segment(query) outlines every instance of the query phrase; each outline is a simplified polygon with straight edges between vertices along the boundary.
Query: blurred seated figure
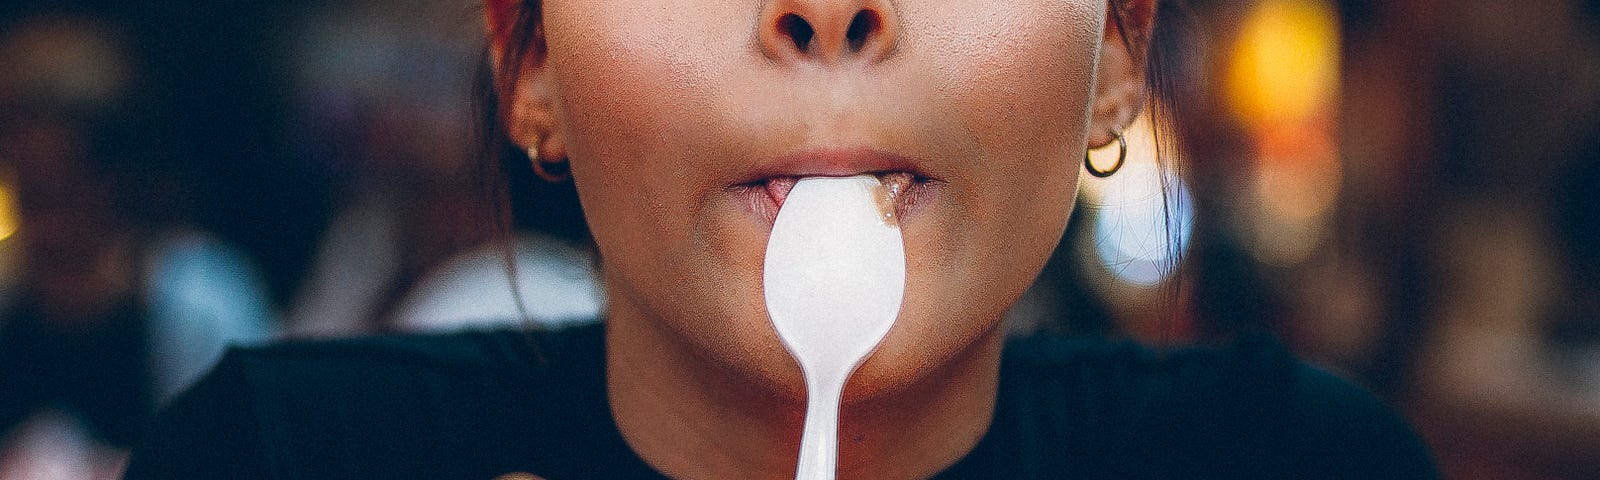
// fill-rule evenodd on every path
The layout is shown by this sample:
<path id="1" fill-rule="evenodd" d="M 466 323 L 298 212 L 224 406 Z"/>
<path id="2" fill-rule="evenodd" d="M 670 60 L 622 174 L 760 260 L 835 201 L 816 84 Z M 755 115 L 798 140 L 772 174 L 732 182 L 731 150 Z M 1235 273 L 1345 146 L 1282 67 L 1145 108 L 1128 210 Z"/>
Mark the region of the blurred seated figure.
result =
<path id="1" fill-rule="evenodd" d="M 465 138 L 471 130 L 467 97 L 472 71 L 456 68 L 476 61 L 482 25 L 458 4 L 425 0 L 376 1 L 357 0 L 315 3 L 291 9 L 283 42 L 290 58 L 295 95 L 290 100 L 297 130 L 286 139 L 294 149 L 326 170 L 333 188 L 332 217 L 318 240 L 313 260 L 288 305 L 286 320 L 291 337 L 338 337 L 413 327 L 394 324 L 418 289 L 438 288 L 463 278 L 448 272 L 460 261 L 491 268 L 483 273 L 500 279 L 492 284 L 471 285 L 472 293 L 510 298 L 503 260 L 471 263 L 482 247 L 490 234 Z M 434 327 L 484 311 L 481 305 L 470 304 L 467 311 L 428 318 Z M 489 310 L 517 319 L 513 302 Z"/>
<path id="2" fill-rule="evenodd" d="M 1600 11 L 1593 0 L 1510 2 L 1478 0 L 1456 3 L 1440 16 L 1424 7 L 1389 5 L 1363 7 L 1365 23 L 1349 43 L 1348 118 L 1352 171 L 1381 172 L 1360 180 L 1365 192 L 1342 231 L 1367 233 L 1351 239 L 1367 253 L 1367 268 L 1377 273 L 1369 302 L 1393 320 L 1351 330 L 1374 332 L 1365 365 L 1369 378 L 1406 399 L 1407 410 L 1437 454 L 1447 477 L 1456 479 L 1533 480 L 1595 479 L 1600 465 L 1600 255 L 1600 71 Z"/>
<path id="3" fill-rule="evenodd" d="M 1600 296 L 1600 255 L 1594 242 L 1600 231 L 1600 161 L 1600 141 L 1591 141 L 1580 160 L 1569 162 L 1551 182 L 1550 197 L 1544 203 L 1495 201 L 1458 207 L 1438 245 L 1440 263 L 1446 271 L 1440 313 L 1419 347 L 1419 363 L 1414 388 L 1419 421 L 1440 449 L 1442 458 L 1461 479 L 1592 479 L 1600 467 L 1594 448 L 1600 444 Z"/>
<path id="4" fill-rule="evenodd" d="M 523 160 L 511 182 L 480 178 L 486 172 L 474 162 L 472 146 L 458 140 L 472 134 L 469 92 L 474 71 L 459 67 L 479 60 L 482 38 L 481 21 L 455 3 L 422 0 L 357 0 L 309 5 L 290 21 L 288 48 L 295 53 L 298 123 L 306 132 L 290 141 L 336 173 L 337 210 L 320 240 L 311 266 L 286 315 L 291 337 L 340 337 L 380 331 L 434 331 L 520 325 L 525 321 L 550 327 L 599 317 L 603 302 L 592 253 L 575 207 L 559 202 L 570 194 L 569 187 L 539 184 Z M 511 190 L 503 193 L 546 207 L 509 213 L 508 229 L 490 229 L 496 214 L 482 196 L 484 186 L 504 184 Z"/>
<path id="5" fill-rule="evenodd" d="M 0 478 L 36 478 L 34 467 L 57 464 L 38 455 L 67 455 L 38 442 L 80 445 L 81 465 L 119 464 L 115 452 L 137 440 L 151 410 L 211 367 L 228 342 L 264 339 L 273 324 L 266 296 L 248 260 L 208 235 L 158 214 L 144 215 L 140 209 L 165 210 L 174 184 L 151 174 L 152 138 L 120 105 L 128 101 L 121 85 L 130 72 L 116 37 L 101 24 L 85 18 L 46 16 L 16 23 L 0 41 L 0 63 L 26 74 L 0 76 L 0 171 L 5 172 L 3 212 L 11 224 L 0 240 L 16 277 L 0 314 L 0 438 Z"/>

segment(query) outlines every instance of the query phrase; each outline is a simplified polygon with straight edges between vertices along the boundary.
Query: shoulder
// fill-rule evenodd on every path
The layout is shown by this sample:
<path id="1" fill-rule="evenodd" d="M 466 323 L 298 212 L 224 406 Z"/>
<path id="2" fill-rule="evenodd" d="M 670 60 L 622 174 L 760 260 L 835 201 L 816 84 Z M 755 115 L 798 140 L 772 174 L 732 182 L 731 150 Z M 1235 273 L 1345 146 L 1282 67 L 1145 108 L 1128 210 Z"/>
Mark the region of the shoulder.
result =
<path id="1" fill-rule="evenodd" d="M 1035 410 L 1062 410 L 1044 417 L 1045 424 L 1061 432 L 1055 441 L 1082 449 L 1087 457 L 1108 459 L 1090 470 L 1127 478 L 1165 478 L 1187 471 L 1217 472 L 1209 478 L 1280 478 L 1287 475 L 1315 478 L 1436 478 L 1430 458 L 1418 438 L 1392 408 L 1367 391 L 1328 372 L 1297 360 L 1270 336 L 1252 334 L 1224 345 L 1157 351 L 1132 342 L 1101 339 L 1031 338 L 1012 343 L 1002 366 L 1002 402 L 1036 405 Z M 1012 422 L 1040 422 L 1039 417 Z"/>
<path id="2" fill-rule="evenodd" d="M 1286 444 L 1315 460 L 1302 465 L 1330 471 L 1355 471 L 1388 478 L 1439 478 L 1431 454 L 1412 428 L 1389 404 L 1368 391 L 1325 370 L 1301 363 L 1296 369 L 1285 413 Z"/>
<path id="3" fill-rule="evenodd" d="M 466 478 L 482 475 L 470 469 L 493 464 L 539 436 L 537 428 L 559 428 L 548 417 L 571 397 L 589 389 L 598 376 L 584 377 L 580 369 L 600 356 L 597 329 L 587 328 L 552 332 L 488 331 L 433 335 L 401 335 L 342 340 L 289 342 L 261 347 L 231 349 L 205 379 L 175 401 L 159 416 L 130 465 L 129 478 L 211 478 L 226 470 L 241 478 L 317 478 L 390 471 L 441 478 Z"/>

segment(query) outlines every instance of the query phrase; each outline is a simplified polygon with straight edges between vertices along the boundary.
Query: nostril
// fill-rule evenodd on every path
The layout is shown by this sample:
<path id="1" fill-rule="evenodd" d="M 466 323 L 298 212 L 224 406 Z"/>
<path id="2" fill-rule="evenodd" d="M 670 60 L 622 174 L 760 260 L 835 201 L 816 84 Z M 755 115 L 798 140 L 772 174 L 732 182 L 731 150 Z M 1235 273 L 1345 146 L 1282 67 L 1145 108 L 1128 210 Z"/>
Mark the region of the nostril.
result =
<path id="1" fill-rule="evenodd" d="M 899 28 L 898 17 L 892 4 L 893 0 L 853 0 L 849 2 L 826 2 L 818 0 L 765 0 L 759 13 L 755 35 L 756 45 L 767 59 L 774 60 L 828 63 L 857 62 L 876 63 L 890 57 L 895 50 Z"/>
<path id="2" fill-rule="evenodd" d="M 792 14 L 786 14 L 779 19 L 778 26 L 789 38 L 794 44 L 797 49 L 802 52 L 808 51 L 810 45 L 815 35 L 815 30 L 805 19 L 798 15 Z"/>
<path id="3" fill-rule="evenodd" d="M 860 51 L 869 39 L 880 27 L 881 19 L 875 11 L 869 10 L 862 10 L 853 17 L 846 33 L 846 40 L 852 51 Z"/>

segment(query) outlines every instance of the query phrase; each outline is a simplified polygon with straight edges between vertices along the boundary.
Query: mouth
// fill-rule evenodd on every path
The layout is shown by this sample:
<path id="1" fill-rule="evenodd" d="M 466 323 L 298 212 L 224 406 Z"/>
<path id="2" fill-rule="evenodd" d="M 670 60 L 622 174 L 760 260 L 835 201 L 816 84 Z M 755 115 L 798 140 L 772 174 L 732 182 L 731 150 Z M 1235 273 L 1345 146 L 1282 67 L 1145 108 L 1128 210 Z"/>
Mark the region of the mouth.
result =
<path id="1" fill-rule="evenodd" d="M 769 227 L 773 224 L 789 193 L 800 179 L 810 177 L 843 177 L 870 175 L 877 177 L 883 186 L 883 197 L 880 201 L 887 222 L 898 223 L 915 217 L 922 207 L 931 201 L 943 182 L 922 172 L 915 160 L 872 150 L 859 149 L 803 152 L 781 158 L 753 172 L 750 178 L 730 186 L 728 190 L 746 206 L 747 210 Z"/>

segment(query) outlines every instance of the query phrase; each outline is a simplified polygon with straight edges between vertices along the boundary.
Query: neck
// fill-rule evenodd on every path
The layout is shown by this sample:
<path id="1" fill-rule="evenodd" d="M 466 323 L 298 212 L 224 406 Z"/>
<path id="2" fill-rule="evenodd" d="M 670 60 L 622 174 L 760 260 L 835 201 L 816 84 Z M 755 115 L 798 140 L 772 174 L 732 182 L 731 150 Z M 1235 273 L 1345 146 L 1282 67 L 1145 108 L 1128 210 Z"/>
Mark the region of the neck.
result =
<path id="1" fill-rule="evenodd" d="M 628 444 L 649 464 L 669 476 L 681 479 L 739 478 L 772 479 L 793 478 L 806 408 L 804 399 L 749 385 L 760 384 L 702 357 L 639 310 L 613 299 L 606 325 L 608 396 L 615 419 Z M 991 420 L 997 387 L 1001 331 L 997 328 L 949 363 L 923 375 L 923 380 L 905 389 L 864 401 L 846 398 L 840 414 L 838 479 L 927 478 L 946 468 L 968 453 L 984 435 Z"/>

